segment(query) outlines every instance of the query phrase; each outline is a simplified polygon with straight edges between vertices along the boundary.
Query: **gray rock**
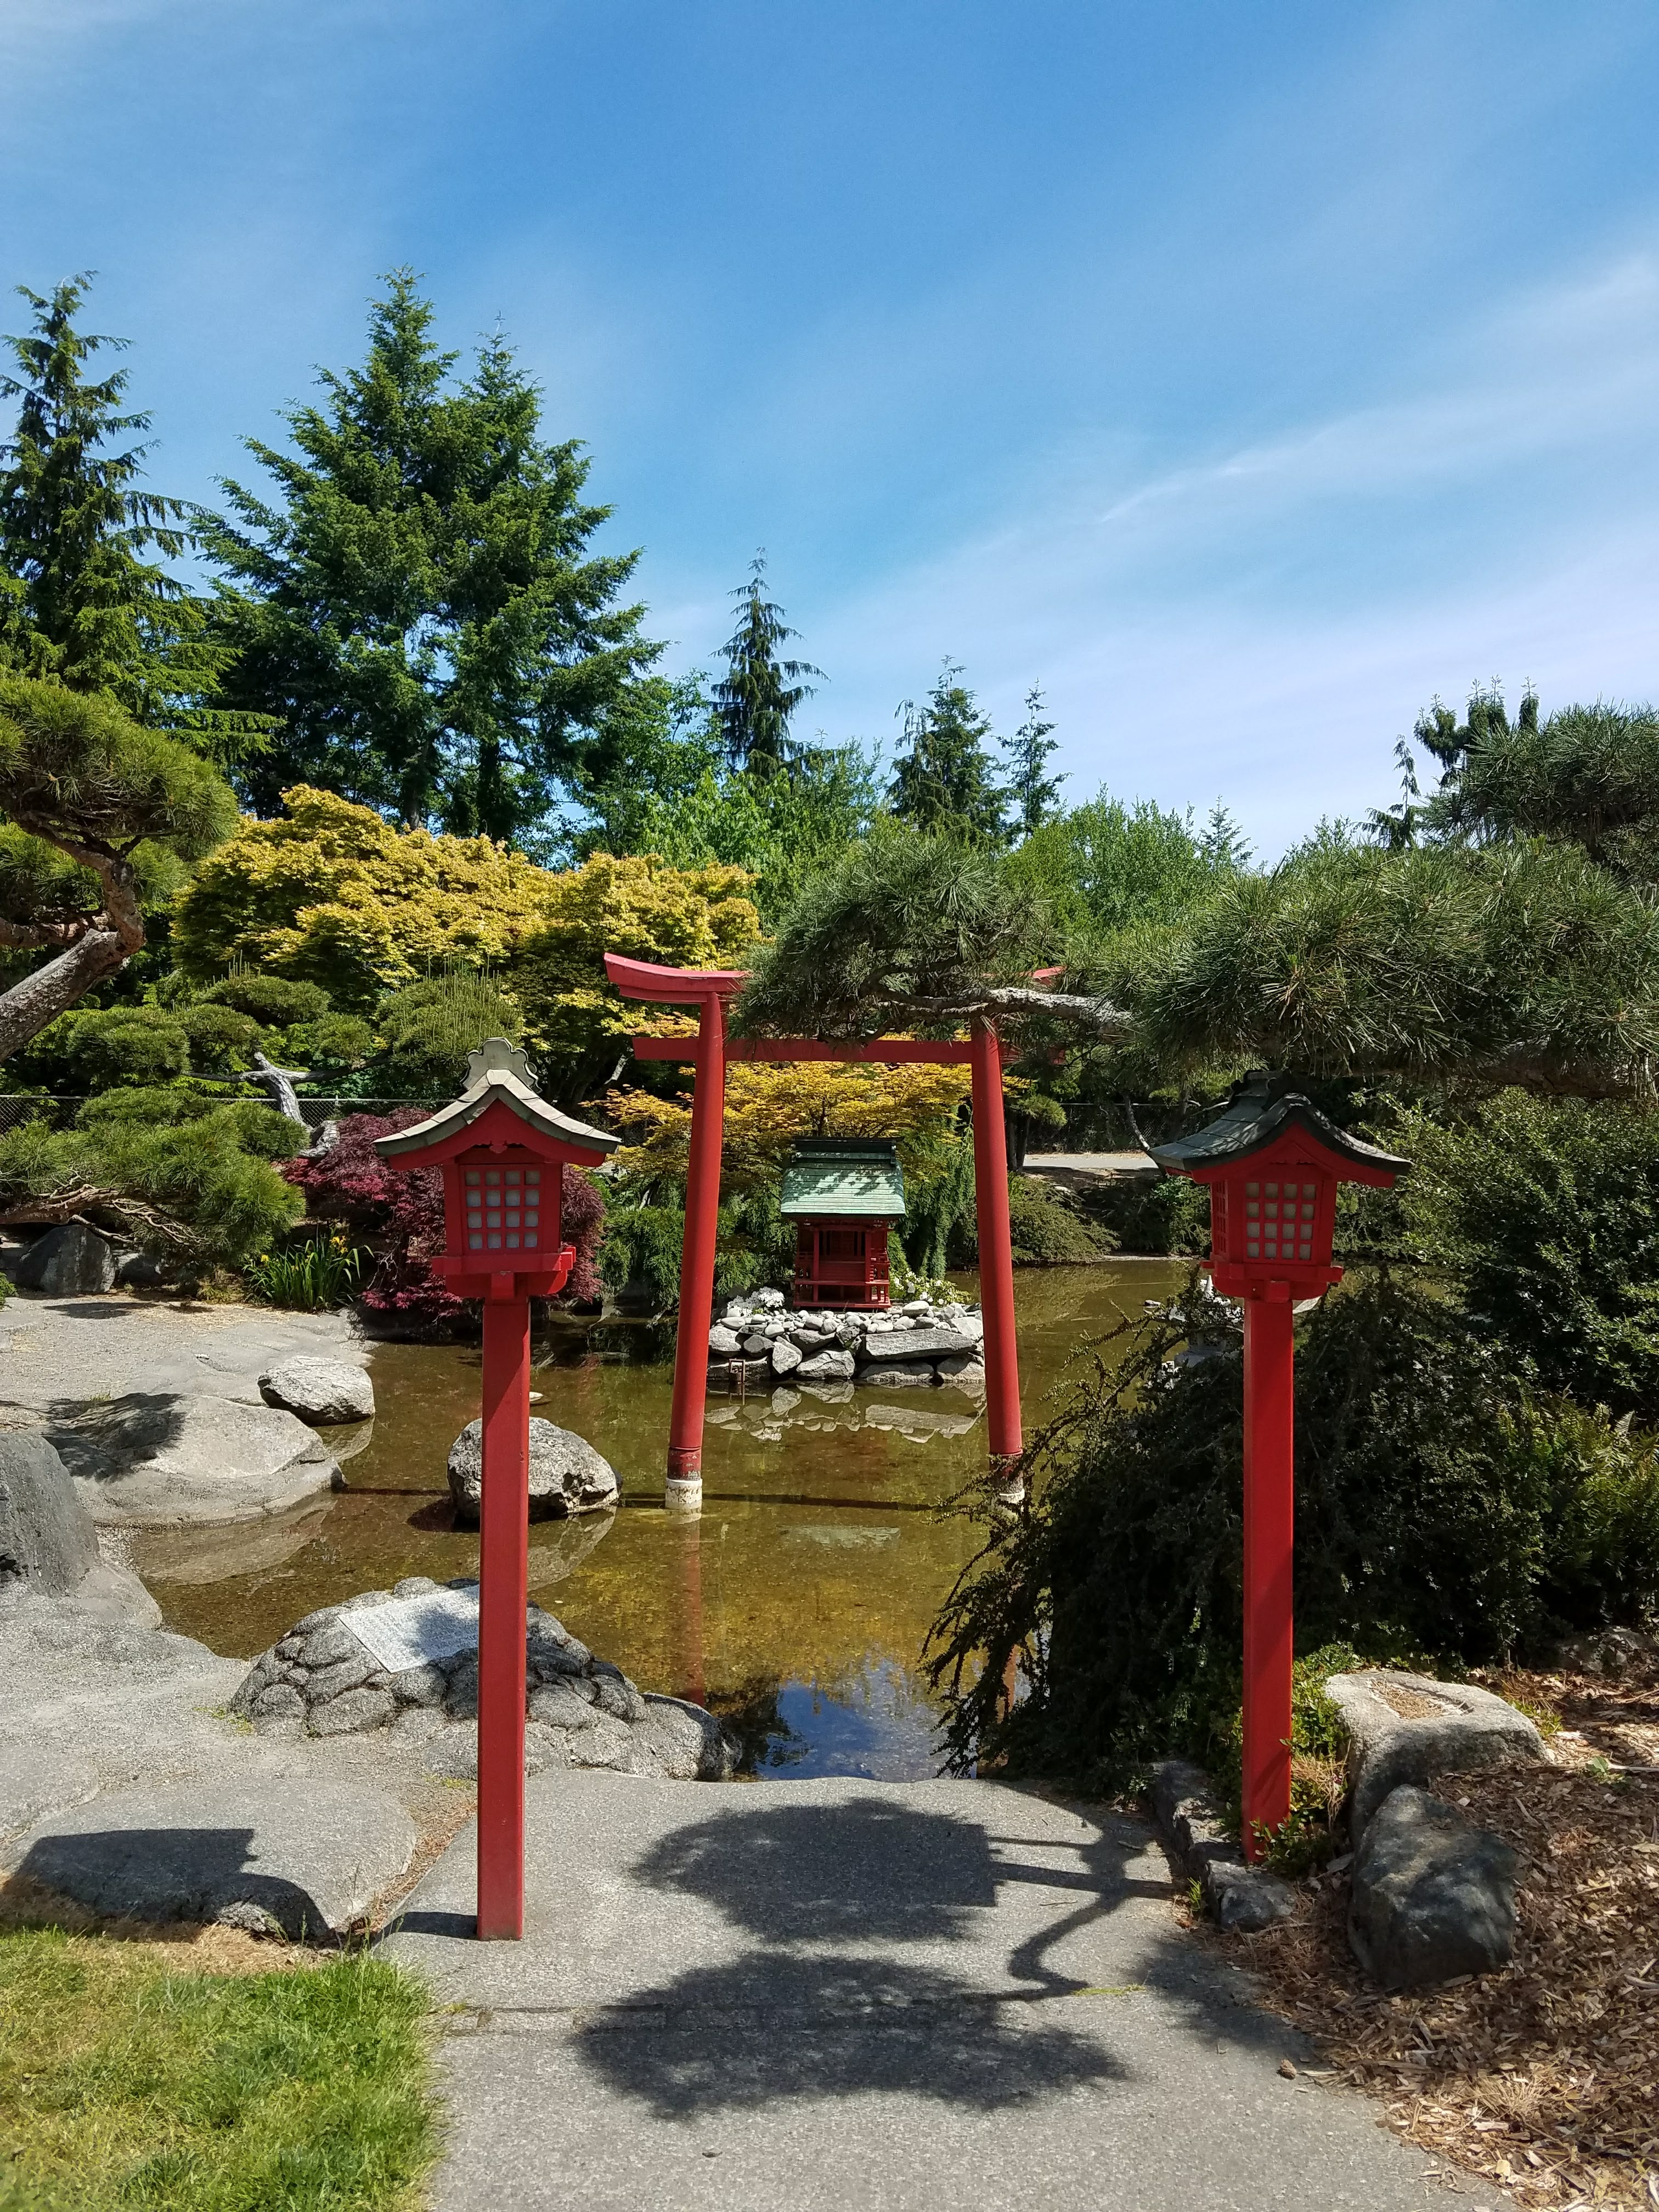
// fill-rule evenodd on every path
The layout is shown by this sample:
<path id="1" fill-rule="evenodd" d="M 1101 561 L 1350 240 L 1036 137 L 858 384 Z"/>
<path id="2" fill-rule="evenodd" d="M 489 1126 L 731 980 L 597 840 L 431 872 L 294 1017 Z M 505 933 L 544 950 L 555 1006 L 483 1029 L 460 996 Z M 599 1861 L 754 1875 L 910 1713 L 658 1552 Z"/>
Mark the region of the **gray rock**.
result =
<path id="1" fill-rule="evenodd" d="M 166 1279 L 167 1271 L 165 1263 L 154 1255 L 141 1251 L 127 1251 L 118 1256 L 115 1281 L 118 1287 L 134 1288 L 151 1288 L 160 1285 Z"/>
<path id="2" fill-rule="evenodd" d="M 981 1351 L 967 1353 L 961 1353 L 941 1358 L 937 1364 L 937 1371 L 941 1380 L 969 1387 L 982 1385 L 985 1376 L 985 1363 Z"/>
<path id="3" fill-rule="evenodd" d="M 530 1518 L 536 1521 L 599 1510 L 616 1504 L 620 1489 L 613 1468 L 583 1437 L 539 1418 L 530 1419 Z M 449 1487 L 455 1504 L 457 1526 L 477 1525 L 482 1476 L 482 1422 L 470 1422 L 451 1449 L 447 1464 Z"/>
<path id="4" fill-rule="evenodd" d="M 414 1854 L 416 1833 L 406 1811 L 388 1792 L 356 1779 L 347 1784 L 289 1774 L 119 1790 L 40 1823 L 30 1838 L 18 1870 L 100 1913 L 160 1921 L 223 1922 L 294 1937 L 347 1929 L 405 1872 Z"/>
<path id="5" fill-rule="evenodd" d="M 370 1419 L 376 1410 L 373 1387 L 367 1371 L 344 1362 L 316 1357 L 301 1356 L 288 1359 L 258 1376 L 258 1388 L 266 1403 L 291 1412 L 309 1425 L 331 1425 Z"/>
<path id="6" fill-rule="evenodd" d="M 43 1434 L 34 1431 L 0 1431 L 0 1584 L 21 1582 L 50 1596 L 69 1595 L 100 1563 L 96 1533 L 90 1516 L 59 1455 Z"/>
<path id="7" fill-rule="evenodd" d="M 645 1717 L 646 1711 L 643 1698 L 635 1686 L 620 1674 L 610 1674 L 596 1667 L 592 1680 L 595 1709 L 599 1712 L 630 1724 Z"/>
<path id="8" fill-rule="evenodd" d="M 850 1381 L 855 1370 L 855 1361 L 851 1350 L 835 1349 L 823 1352 L 803 1360 L 796 1371 L 797 1379 L 807 1382 L 822 1382 Z"/>
<path id="9" fill-rule="evenodd" d="M 682 1700 L 645 1693 L 646 1716 L 635 1730 L 650 1747 L 664 1775 L 678 1779 L 726 1780 L 736 1771 L 738 1747 L 710 1712 Z"/>
<path id="10" fill-rule="evenodd" d="M 741 1340 L 735 1330 L 720 1323 L 715 1323 L 709 1330 L 708 1344 L 711 1355 L 722 1358 L 735 1356 L 741 1350 Z"/>
<path id="11" fill-rule="evenodd" d="M 1295 1908 L 1295 1893 L 1291 1885 L 1264 1869 L 1218 1856 L 1208 1861 L 1200 1879 L 1204 1899 L 1217 1924 L 1226 1933 L 1256 1933 L 1289 1917 Z"/>
<path id="12" fill-rule="evenodd" d="M 78 1218 L 48 1229 L 37 1237 L 12 1268 L 12 1277 L 19 1287 L 58 1297 L 102 1293 L 113 1288 L 117 1272 L 116 1251 L 109 1238 Z"/>
<path id="13" fill-rule="evenodd" d="M 895 1363 L 883 1363 L 869 1369 L 861 1379 L 869 1387 L 900 1389 L 927 1389 L 934 1387 L 939 1378 L 932 1364 L 914 1365 Z"/>
<path id="14" fill-rule="evenodd" d="M 962 1334 L 954 1329 L 908 1328 L 878 1334 L 873 1330 L 866 1336 L 862 1357 L 866 1362 L 899 1360 L 912 1364 L 926 1359 L 961 1355 L 964 1349 Z"/>
<path id="15" fill-rule="evenodd" d="M 763 1331 L 756 1330 L 743 1338 L 741 1351 L 750 1358 L 764 1359 L 769 1357 L 772 1346 L 772 1339 Z"/>
<path id="16" fill-rule="evenodd" d="M 802 1364 L 802 1352 L 786 1337 L 781 1336 L 772 1343 L 770 1358 L 772 1370 L 775 1375 L 781 1377 L 790 1374 Z"/>
<path id="17" fill-rule="evenodd" d="M 1478 1687 L 1392 1671 L 1366 1669 L 1332 1677 L 1327 1686 L 1349 1733 L 1350 1831 L 1358 1846 L 1376 1808 L 1401 1784 L 1426 1784 L 1434 1775 L 1546 1757 L 1536 1726 L 1503 1698 Z M 1423 1715 L 1401 1715 L 1387 1702 L 1390 1695 L 1405 1704 L 1426 1703 L 1433 1711 Z"/>
<path id="18" fill-rule="evenodd" d="M 1294 1906 L 1294 1891 L 1282 1880 L 1245 1862 L 1241 1845 L 1227 1829 L 1220 1801 L 1206 1772 L 1187 1761 L 1166 1760 L 1154 1765 L 1147 1793 L 1150 1807 L 1168 1849 L 1188 1879 L 1198 1881 L 1205 1903 L 1219 1926 L 1230 1932 L 1255 1932 L 1287 1917 Z"/>
<path id="19" fill-rule="evenodd" d="M 393 1718 L 398 1709 L 396 1698 L 386 1689 L 365 1686 L 349 1688 L 323 1704 L 311 1705 L 307 1723 L 312 1735 L 324 1736 L 362 1731 L 383 1726 Z"/>
<path id="20" fill-rule="evenodd" d="M 308 1703 L 317 1707 L 368 1681 L 370 1678 L 382 1671 L 375 1656 L 360 1645 L 356 1652 L 335 1664 L 307 1674 L 303 1687 Z"/>
<path id="21" fill-rule="evenodd" d="M 443 1705 L 447 1686 L 446 1675 L 434 1665 L 425 1665 L 402 1671 L 392 1676 L 388 1686 L 400 1705 L 422 1708 L 435 1708 Z"/>
<path id="22" fill-rule="evenodd" d="M 1374 1813 L 1354 1858 L 1349 1923 L 1350 1943 L 1366 1973 L 1387 1989 L 1419 1989 L 1462 1975 L 1488 1972 L 1507 1963 L 1512 1956 L 1516 1923 L 1516 1854 L 1495 1834 L 1472 1826 L 1455 1807 L 1414 1785 L 1394 1790 Z"/>
<path id="23" fill-rule="evenodd" d="M 781 1312 L 785 1308 L 786 1301 L 783 1292 L 775 1289 L 764 1289 L 752 1294 L 750 1302 L 754 1310 L 762 1313 Z"/>
<path id="24" fill-rule="evenodd" d="M 590 1726 L 596 1716 L 596 1708 L 562 1682 L 533 1688 L 528 1698 L 528 1712 L 536 1721 L 549 1727 L 575 1730 Z"/>
<path id="25" fill-rule="evenodd" d="M 134 1526 L 235 1522 L 272 1516 L 342 1483 L 337 1462 L 314 1434 L 291 1413 L 268 1407 L 165 1392 L 128 1393 L 105 1406 L 82 1406 L 70 1419 L 52 1422 L 46 1432 L 72 1475 L 95 1523 Z"/>

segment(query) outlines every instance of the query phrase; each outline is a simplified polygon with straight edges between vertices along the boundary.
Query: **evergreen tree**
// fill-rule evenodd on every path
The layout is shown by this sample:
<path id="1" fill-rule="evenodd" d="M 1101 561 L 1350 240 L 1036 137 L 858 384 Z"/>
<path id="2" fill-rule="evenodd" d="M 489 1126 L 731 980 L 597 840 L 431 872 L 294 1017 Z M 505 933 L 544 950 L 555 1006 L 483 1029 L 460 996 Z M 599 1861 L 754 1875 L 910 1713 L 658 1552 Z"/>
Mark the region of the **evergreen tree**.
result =
<path id="1" fill-rule="evenodd" d="M 89 280 L 84 274 L 60 283 L 49 296 L 18 287 L 34 313 L 32 331 L 6 338 L 17 373 L 0 375 L 0 394 L 18 404 L 13 437 L 0 447 L 0 665 L 25 676 L 55 678 L 74 690 L 106 695 L 138 723 L 183 735 L 203 750 L 229 757 L 256 745 L 262 719 L 216 710 L 212 704 L 222 659 L 205 632 L 203 608 L 153 556 L 175 560 L 190 544 L 189 510 L 183 502 L 139 488 L 147 445 L 120 442 L 149 428 L 149 414 L 124 409 L 125 370 L 98 379 L 88 374 L 93 355 L 126 342 L 76 329 Z"/>
<path id="2" fill-rule="evenodd" d="M 1218 798 L 1208 813 L 1203 835 L 1196 848 L 1206 867 L 1218 872 L 1247 869 L 1253 857 L 1252 848 L 1224 802 Z"/>
<path id="3" fill-rule="evenodd" d="M 1043 703 L 1040 686 L 1033 685 L 1025 700 L 1027 719 L 1012 738 L 999 740 L 1011 773 L 1008 791 L 1019 833 L 1028 836 L 1055 814 L 1062 776 L 1048 776 L 1047 765 L 1058 746 L 1051 733 L 1055 726 L 1043 718 Z"/>
<path id="4" fill-rule="evenodd" d="M 988 719 L 980 711 L 971 691 L 957 681 L 961 668 L 947 659 L 925 706 L 919 712 L 909 701 L 902 705 L 905 750 L 896 757 L 889 801 L 895 814 L 924 834 L 944 834 L 978 842 L 1000 842 L 1004 836 L 1004 792 L 996 785 L 988 741 L 995 741 Z"/>
<path id="5" fill-rule="evenodd" d="M 823 678 L 823 672 L 805 662 L 777 659 L 778 647 L 799 634 L 784 623 L 781 607 L 764 598 L 764 551 L 754 556 L 750 581 L 730 594 L 741 603 L 737 627 L 722 651 L 730 672 L 714 687 L 714 698 L 731 764 L 764 779 L 787 768 L 794 754 L 788 725 L 797 707 L 814 692 L 806 678 Z"/>
<path id="6" fill-rule="evenodd" d="M 371 311 L 368 356 L 362 369 L 322 374 L 322 403 L 288 410 L 295 453 L 246 441 L 277 487 L 272 504 L 232 480 L 222 483 L 233 514 L 204 523 L 204 544 L 227 577 L 217 609 L 221 632 L 234 650 L 226 685 L 240 702 L 282 714 L 284 734 L 240 779 L 246 798 L 269 815 L 285 786 L 304 781 L 368 804 L 407 824 L 530 842 L 561 797 L 601 781 L 632 688 L 660 651 L 640 634 L 641 606 L 617 604 L 639 556 L 592 554 L 588 543 L 611 510 L 580 499 L 589 465 L 577 441 L 550 445 L 540 435 L 540 398 L 499 334 L 483 342 L 470 379 L 454 381 L 456 356 L 432 341 L 433 309 L 408 270 L 393 271 Z"/>

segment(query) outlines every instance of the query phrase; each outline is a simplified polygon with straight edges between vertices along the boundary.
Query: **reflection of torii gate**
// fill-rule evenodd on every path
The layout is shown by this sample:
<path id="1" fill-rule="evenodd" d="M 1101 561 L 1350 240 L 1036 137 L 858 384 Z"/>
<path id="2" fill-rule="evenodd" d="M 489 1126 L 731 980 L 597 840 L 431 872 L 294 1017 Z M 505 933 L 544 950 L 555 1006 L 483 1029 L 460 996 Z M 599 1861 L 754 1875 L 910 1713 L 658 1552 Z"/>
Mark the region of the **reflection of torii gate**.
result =
<path id="1" fill-rule="evenodd" d="M 726 1066 L 729 1060 L 967 1063 L 971 1068 L 974 1151 L 990 1452 L 993 1468 L 1018 1455 L 1022 1448 L 1000 1042 L 992 1024 L 976 1016 L 966 1041 L 938 1042 L 893 1038 L 845 1045 L 805 1039 L 727 1037 L 725 1003 L 749 980 L 741 971 L 684 969 L 605 954 L 605 969 L 612 983 L 626 999 L 697 1007 L 700 1018 L 696 1038 L 635 1036 L 633 1050 L 639 1060 L 691 1060 L 696 1069 L 665 1498 L 668 1506 L 696 1511 L 702 1504 L 702 1449 L 712 1308 Z"/>

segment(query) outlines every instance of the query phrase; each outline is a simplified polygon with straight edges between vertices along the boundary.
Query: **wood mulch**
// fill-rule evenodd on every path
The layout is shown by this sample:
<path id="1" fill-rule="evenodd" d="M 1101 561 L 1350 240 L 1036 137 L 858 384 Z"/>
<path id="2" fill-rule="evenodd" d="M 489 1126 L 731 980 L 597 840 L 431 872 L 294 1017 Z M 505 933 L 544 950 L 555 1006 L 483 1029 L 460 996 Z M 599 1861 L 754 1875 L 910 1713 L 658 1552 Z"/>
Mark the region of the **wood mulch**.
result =
<path id="1" fill-rule="evenodd" d="M 1364 1980 L 1346 1943 L 1347 1875 L 1334 1870 L 1304 1885 L 1308 1900 L 1293 1920 L 1255 1937 L 1233 1939 L 1269 2005 L 1317 2040 L 1330 2077 L 1382 2098 L 1390 2125 L 1412 2142 L 1507 2190 L 1518 2204 L 1561 2212 L 1594 2206 L 1648 2212 L 1659 2206 L 1659 1668 L 1649 1656 L 1618 1682 L 1573 1673 L 1480 1678 L 1516 1701 L 1559 1714 L 1564 1727 L 1551 1741 L 1552 1762 L 1438 1778 L 1433 1787 L 1513 1846 L 1522 1861 L 1516 1958 L 1505 1972 L 1391 1997 Z"/>

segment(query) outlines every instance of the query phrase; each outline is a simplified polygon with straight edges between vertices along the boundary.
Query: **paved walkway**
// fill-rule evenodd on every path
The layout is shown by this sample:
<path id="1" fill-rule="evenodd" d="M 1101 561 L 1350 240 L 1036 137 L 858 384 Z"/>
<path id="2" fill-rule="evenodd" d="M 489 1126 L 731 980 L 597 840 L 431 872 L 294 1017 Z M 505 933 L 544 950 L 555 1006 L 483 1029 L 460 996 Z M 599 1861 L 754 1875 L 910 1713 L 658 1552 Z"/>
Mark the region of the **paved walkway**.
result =
<path id="1" fill-rule="evenodd" d="M 1242 1981 L 1174 1923 L 1167 1862 L 1139 1822 L 1080 1813 L 992 1783 L 817 1781 L 715 1788 L 566 1771 L 529 1783 L 528 1936 L 520 1946 L 472 1942 L 472 1831 L 458 1839 L 416 1893 L 386 1950 L 428 1975 L 452 2006 L 441 2063 L 451 2110 L 450 2151 L 434 2191 L 435 2212 L 538 2212 L 541 2208 L 628 2208 L 628 2212 L 1407 2212 L 1453 2204 L 1426 2155 L 1384 2132 L 1367 2100 L 1277 2071 L 1309 2054 L 1297 2036 L 1250 2005 Z"/>

